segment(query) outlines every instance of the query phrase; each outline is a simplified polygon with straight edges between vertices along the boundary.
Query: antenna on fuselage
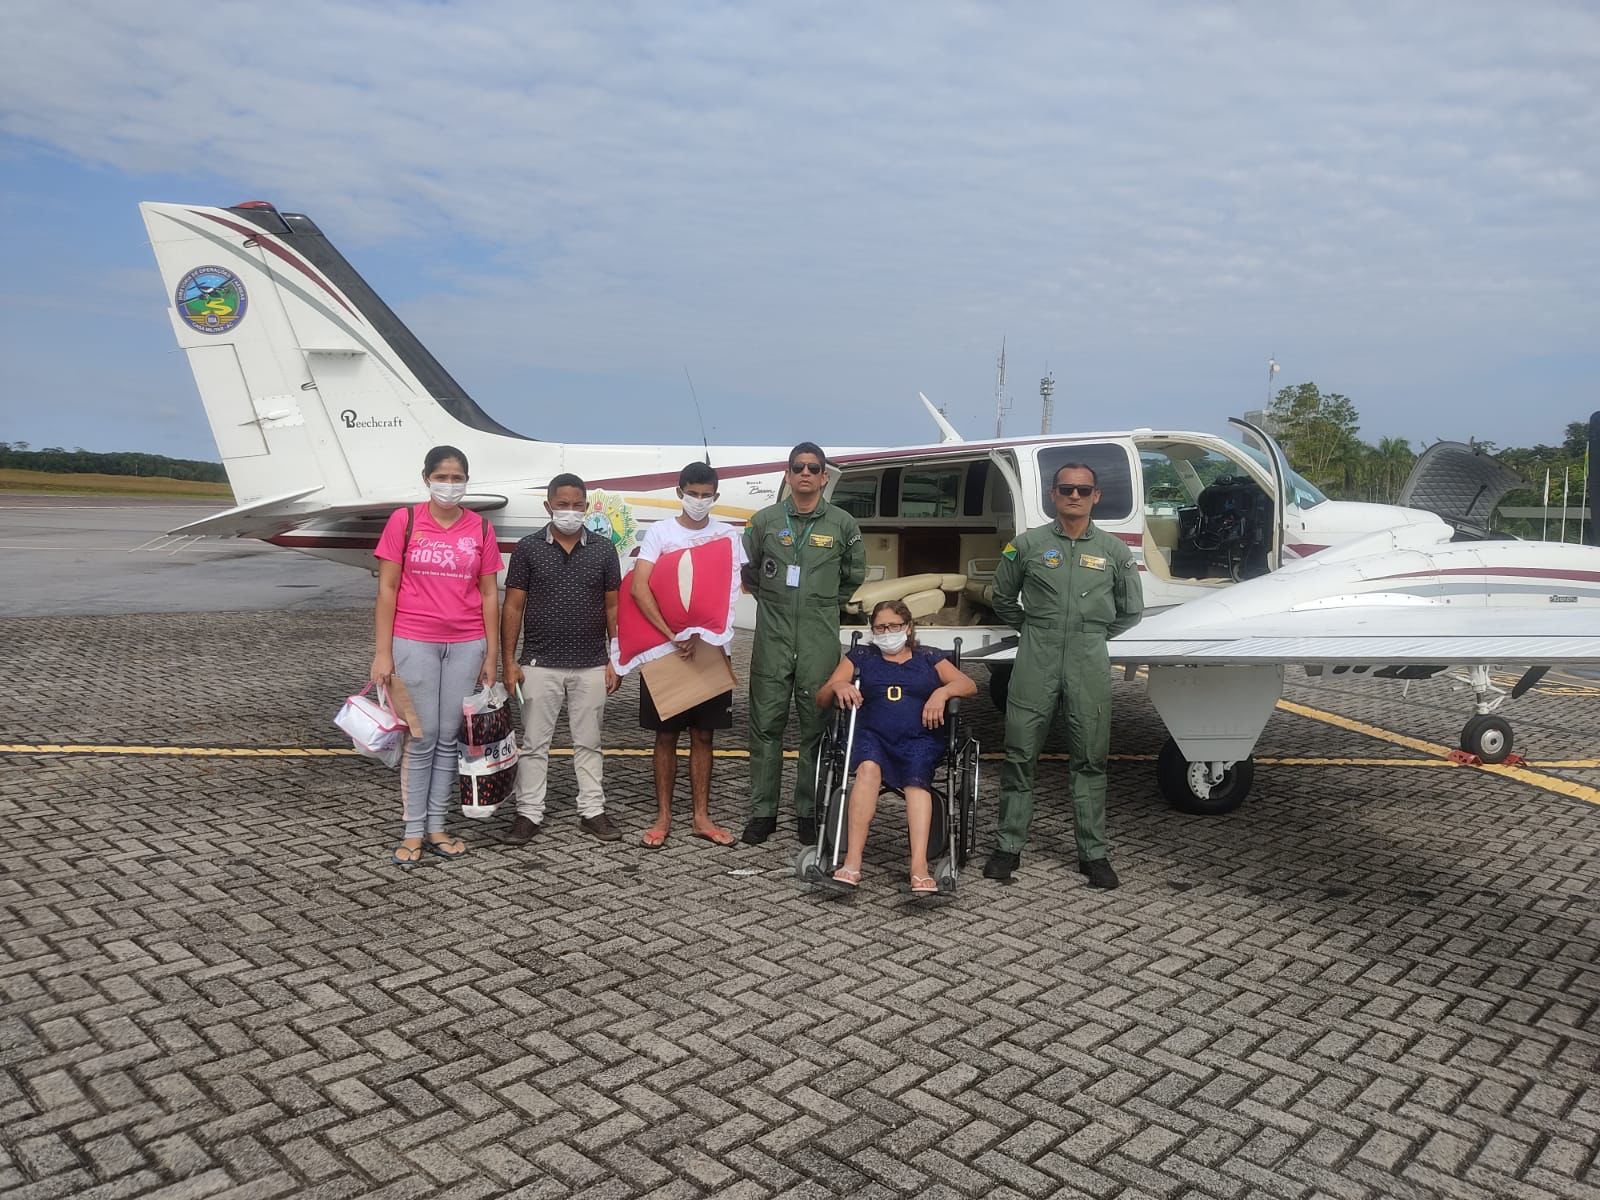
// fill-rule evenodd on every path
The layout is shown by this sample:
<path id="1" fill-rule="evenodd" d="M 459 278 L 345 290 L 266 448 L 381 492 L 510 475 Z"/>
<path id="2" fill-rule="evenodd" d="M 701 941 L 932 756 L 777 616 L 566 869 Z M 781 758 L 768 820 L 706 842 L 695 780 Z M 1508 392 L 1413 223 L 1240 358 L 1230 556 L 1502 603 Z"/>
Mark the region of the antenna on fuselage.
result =
<path id="1" fill-rule="evenodd" d="M 1003 421 L 1006 414 L 1010 412 L 1012 407 L 1011 399 L 1005 394 L 1006 366 L 1006 343 L 1003 335 L 1001 348 L 997 361 L 997 372 L 995 393 L 996 399 L 996 415 L 995 434 L 997 438 L 1002 436 Z"/>
<path id="2" fill-rule="evenodd" d="M 708 466 L 712 465 L 708 439 L 702 413 L 698 402 L 698 398 L 688 368 L 684 365 L 685 376 L 691 391 L 691 395 L 696 411 L 702 434 L 702 440 L 705 451 L 705 461 Z"/>

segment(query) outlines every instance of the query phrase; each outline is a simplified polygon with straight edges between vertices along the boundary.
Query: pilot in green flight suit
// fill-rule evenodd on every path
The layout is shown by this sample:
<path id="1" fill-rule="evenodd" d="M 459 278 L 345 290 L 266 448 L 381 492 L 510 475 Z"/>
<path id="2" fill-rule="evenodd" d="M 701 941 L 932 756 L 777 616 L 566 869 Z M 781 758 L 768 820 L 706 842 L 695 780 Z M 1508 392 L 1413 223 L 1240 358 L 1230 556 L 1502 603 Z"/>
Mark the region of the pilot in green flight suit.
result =
<path id="1" fill-rule="evenodd" d="M 1032 814 L 1035 773 L 1040 749 L 1059 703 L 1065 703 L 1079 870 L 1094 888 L 1115 888 L 1119 881 L 1108 860 L 1104 823 L 1111 694 L 1107 640 L 1136 625 L 1143 613 L 1142 587 L 1128 546 L 1091 524 L 1090 515 L 1100 495 L 1095 474 L 1089 467 L 1071 463 L 1058 469 L 1050 492 L 1058 514 L 1055 523 L 1027 530 L 1006 547 L 995 575 L 993 606 L 1000 619 L 1022 633 L 1008 692 L 997 848 L 984 867 L 985 877 L 1007 881 L 1016 869 Z"/>
<path id="2" fill-rule="evenodd" d="M 741 835 L 743 842 L 758 845 L 774 833 L 782 774 L 782 741 L 791 701 L 798 710 L 799 757 L 794 804 L 801 842 L 815 841 L 814 803 L 816 756 L 828 715 L 814 705 L 815 693 L 840 663 L 839 615 L 865 576 L 865 547 L 856 521 L 848 512 L 823 500 L 826 456 L 813 442 L 797 445 L 788 458 L 789 497 L 756 513 L 745 530 L 744 586 L 758 601 L 749 690 L 751 816 Z"/>

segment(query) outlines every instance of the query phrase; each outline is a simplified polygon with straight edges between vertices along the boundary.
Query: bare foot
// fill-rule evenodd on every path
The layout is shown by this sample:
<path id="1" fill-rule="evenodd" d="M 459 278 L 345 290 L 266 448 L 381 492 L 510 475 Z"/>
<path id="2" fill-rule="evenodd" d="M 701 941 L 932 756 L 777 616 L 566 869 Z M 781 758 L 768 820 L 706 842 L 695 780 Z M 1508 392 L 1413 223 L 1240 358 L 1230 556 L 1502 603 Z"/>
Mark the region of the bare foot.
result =
<path id="1" fill-rule="evenodd" d="M 697 821 L 693 827 L 691 836 L 700 839 L 709 841 L 720 846 L 727 846 L 735 844 L 739 839 L 733 833 L 710 822 L 701 823 Z"/>
<path id="2" fill-rule="evenodd" d="M 670 828 L 670 819 L 658 819 L 653 825 L 646 830 L 642 836 L 642 843 L 646 848 L 657 849 L 661 848 L 667 840 Z"/>

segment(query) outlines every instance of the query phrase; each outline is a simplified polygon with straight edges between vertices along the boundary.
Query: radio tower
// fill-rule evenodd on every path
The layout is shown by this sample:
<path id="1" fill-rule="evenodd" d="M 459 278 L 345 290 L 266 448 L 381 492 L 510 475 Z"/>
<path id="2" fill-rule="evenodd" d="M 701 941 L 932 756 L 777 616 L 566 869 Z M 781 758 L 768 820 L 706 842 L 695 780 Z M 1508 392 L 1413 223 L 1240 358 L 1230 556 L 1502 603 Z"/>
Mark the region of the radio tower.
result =
<path id="1" fill-rule="evenodd" d="M 1004 417 L 1012 408 L 1012 401 L 1005 395 L 1006 365 L 1005 339 L 1003 335 L 1001 350 L 997 362 L 997 373 L 995 394 L 996 400 L 996 437 L 1001 437 Z"/>
<path id="2" fill-rule="evenodd" d="M 1047 374 L 1040 380 L 1040 392 L 1042 400 L 1041 425 L 1040 430 L 1041 434 L 1050 434 L 1053 417 L 1053 393 L 1055 385 L 1052 373 L 1047 370 Z"/>

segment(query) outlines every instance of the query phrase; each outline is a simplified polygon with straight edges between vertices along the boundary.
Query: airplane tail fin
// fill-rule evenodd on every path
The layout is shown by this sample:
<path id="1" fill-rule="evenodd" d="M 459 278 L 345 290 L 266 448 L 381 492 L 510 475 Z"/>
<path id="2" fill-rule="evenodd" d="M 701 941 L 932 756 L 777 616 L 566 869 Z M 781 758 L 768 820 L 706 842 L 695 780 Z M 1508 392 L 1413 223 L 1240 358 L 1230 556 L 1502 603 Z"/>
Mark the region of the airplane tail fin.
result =
<path id="1" fill-rule="evenodd" d="M 144 202 L 140 207 L 166 288 L 178 343 L 188 359 L 238 505 L 320 509 L 415 494 L 423 457 L 430 446 L 472 441 L 475 455 L 486 448 L 501 463 L 471 463 L 475 474 L 486 468 L 506 470 L 534 444 L 491 419 L 453 379 L 308 218 L 257 201 L 226 209 Z"/>

